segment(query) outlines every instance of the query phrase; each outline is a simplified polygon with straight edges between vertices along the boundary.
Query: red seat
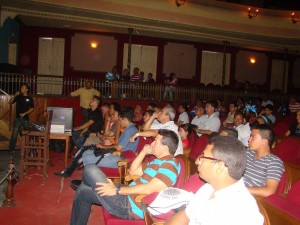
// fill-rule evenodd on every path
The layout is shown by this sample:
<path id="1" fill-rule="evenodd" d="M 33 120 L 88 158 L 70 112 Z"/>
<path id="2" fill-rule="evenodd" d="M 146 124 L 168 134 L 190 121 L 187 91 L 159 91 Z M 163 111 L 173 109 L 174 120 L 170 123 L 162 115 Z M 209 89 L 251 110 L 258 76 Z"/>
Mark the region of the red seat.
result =
<path id="1" fill-rule="evenodd" d="M 207 135 L 203 135 L 201 136 L 196 138 L 196 139 L 191 147 L 190 156 L 189 154 L 190 158 L 191 158 L 195 160 L 204 150 L 206 146 L 208 143 L 208 137 Z"/>
<path id="2" fill-rule="evenodd" d="M 201 187 L 206 183 L 202 180 L 200 178 L 198 173 L 195 174 L 189 177 L 183 186 L 183 189 L 190 192 L 196 193 L 199 189 Z"/>
<path id="3" fill-rule="evenodd" d="M 275 123 L 273 127 L 274 132 L 277 138 L 278 137 L 283 137 L 285 134 L 289 129 L 289 128 L 288 124 L 284 121 L 280 121 L 276 123 Z"/>
<path id="4" fill-rule="evenodd" d="M 286 138 L 274 148 L 274 154 L 280 158 L 281 160 L 297 164 L 300 164 L 300 138 L 298 137 L 296 137 L 290 136 Z"/>

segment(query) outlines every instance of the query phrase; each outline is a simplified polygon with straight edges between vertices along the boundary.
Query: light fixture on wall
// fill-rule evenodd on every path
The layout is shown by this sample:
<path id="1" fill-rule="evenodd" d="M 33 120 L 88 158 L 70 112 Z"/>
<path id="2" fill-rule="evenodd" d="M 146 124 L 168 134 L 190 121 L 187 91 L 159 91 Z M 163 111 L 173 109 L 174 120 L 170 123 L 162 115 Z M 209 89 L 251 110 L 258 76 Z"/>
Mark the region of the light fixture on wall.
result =
<path id="1" fill-rule="evenodd" d="M 256 59 L 254 57 L 250 57 L 249 60 L 251 64 L 255 64 L 256 63 Z"/>
<path id="2" fill-rule="evenodd" d="M 91 48 L 97 48 L 98 47 L 98 43 L 94 41 L 93 40 L 90 44 Z"/>
<path id="3" fill-rule="evenodd" d="M 259 11 L 258 9 L 254 10 L 252 10 L 249 6 L 248 11 L 248 18 L 251 19 L 257 16 Z"/>
<path id="4" fill-rule="evenodd" d="M 295 13 L 294 11 L 291 15 L 291 21 L 294 25 L 295 24 L 298 22 L 300 22 L 300 20 L 295 18 Z"/>
<path id="5" fill-rule="evenodd" d="M 185 4 L 186 0 L 176 0 L 176 3 L 177 7 L 181 7 L 180 6 Z"/>

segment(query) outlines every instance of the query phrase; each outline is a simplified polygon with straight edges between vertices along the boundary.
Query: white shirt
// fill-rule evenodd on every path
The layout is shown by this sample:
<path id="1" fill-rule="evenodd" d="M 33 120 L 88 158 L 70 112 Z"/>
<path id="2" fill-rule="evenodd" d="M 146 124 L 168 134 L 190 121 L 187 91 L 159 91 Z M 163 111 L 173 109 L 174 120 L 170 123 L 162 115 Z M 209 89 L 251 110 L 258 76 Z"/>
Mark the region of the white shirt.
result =
<path id="1" fill-rule="evenodd" d="M 203 115 L 199 117 L 195 116 L 191 122 L 191 124 L 195 125 L 200 129 L 202 127 L 204 127 L 206 119 L 205 115 Z"/>
<path id="2" fill-rule="evenodd" d="M 190 221 L 189 220 L 189 225 L 258 225 L 263 225 L 264 219 L 260 212 L 255 199 L 250 193 L 245 186 L 242 179 L 234 184 L 215 192 L 213 188 L 210 184 L 206 184 L 199 189 L 195 195 L 193 199 L 186 208 L 185 212 Z M 214 192 L 214 197 L 210 199 L 210 198 Z"/>
<path id="3" fill-rule="evenodd" d="M 188 124 L 189 122 L 189 117 L 187 113 L 188 112 L 184 112 L 179 115 L 178 122 L 180 121 L 184 122 L 181 124 Z"/>
<path id="4" fill-rule="evenodd" d="M 151 129 L 155 130 L 164 129 L 171 130 L 175 132 L 177 134 L 179 142 L 178 147 L 175 153 L 175 155 L 182 154 L 183 154 L 183 145 L 181 139 L 181 138 L 178 132 L 178 126 L 173 122 L 175 121 L 170 121 L 164 124 L 161 123 L 157 124 L 152 124 L 150 128 Z"/>
<path id="5" fill-rule="evenodd" d="M 223 123 L 224 127 L 227 123 L 233 123 L 234 121 L 234 114 L 236 113 L 229 112 L 228 115 Z"/>
<path id="6" fill-rule="evenodd" d="M 201 127 L 198 128 L 204 130 L 209 130 L 213 132 L 218 132 L 221 124 L 219 117 L 219 112 L 215 112 L 211 115 L 209 116 L 206 114 L 202 116 L 204 116 L 203 123 Z M 200 136 L 203 134 L 197 133 L 198 136 Z"/>
<path id="7" fill-rule="evenodd" d="M 248 147 L 249 145 L 248 141 L 251 133 L 251 129 L 249 125 L 249 123 L 245 123 L 247 124 L 242 124 L 234 128 L 238 131 L 238 139 L 242 142 L 244 146 Z"/>

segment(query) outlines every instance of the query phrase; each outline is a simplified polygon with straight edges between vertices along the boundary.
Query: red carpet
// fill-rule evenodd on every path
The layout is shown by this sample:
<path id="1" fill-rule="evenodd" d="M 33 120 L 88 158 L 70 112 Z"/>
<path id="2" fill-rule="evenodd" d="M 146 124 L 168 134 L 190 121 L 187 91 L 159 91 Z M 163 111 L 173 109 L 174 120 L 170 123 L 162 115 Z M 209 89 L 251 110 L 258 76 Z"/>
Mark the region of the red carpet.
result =
<path id="1" fill-rule="evenodd" d="M 63 169 L 63 161 L 64 153 L 56 153 L 50 152 L 50 165 L 48 171 L 48 177 L 44 185 L 41 185 L 41 170 L 33 169 L 29 169 L 28 178 L 25 178 L 23 184 L 17 183 L 14 189 L 14 198 L 16 202 L 16 206 L 11 208 L 0 208 L 0 225 L 64 225 L 69 224 L 73 198 L 75 191 L 70 186 L 70 181 L 73 179 L 81 179 L 82 170 L 78 170 L 73 174 L 72 178 L 65 179 L 54 176 L 53 173 Z M 99 225 L 104 223 L 100 206 L 93 206 L 88 225 Z"/>

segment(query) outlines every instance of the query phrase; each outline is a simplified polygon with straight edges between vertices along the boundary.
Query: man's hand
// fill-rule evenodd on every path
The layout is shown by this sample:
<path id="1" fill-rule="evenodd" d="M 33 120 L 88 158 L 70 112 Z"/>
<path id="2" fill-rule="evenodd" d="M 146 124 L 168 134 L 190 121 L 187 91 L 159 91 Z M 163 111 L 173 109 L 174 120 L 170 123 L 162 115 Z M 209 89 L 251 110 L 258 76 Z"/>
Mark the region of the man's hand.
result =
<path id="1" fill-rule="evenodd" d="M 14 96 L 15 97 L 17 97 L 20 93 L 21 92 L 17 91 Z"/>
<path id="2" fill-rule="evenodd" d="M 80 130 L 79 127 L 74 127 L 73 131 L 77 131 Z"/>
<path id="3" fill-rule="evenodd" d="M 89 137 L 93 137 L 97 136 L 97 133 L 91 133 L 90 132 Z"/>
<path id="4" fill-rule="evenodd" d="M 104 144 L 99 143 L 95 145 L 97 146 L 95 147 L 100 148 L 104 148 L 103 145 Z"/>
<path id="5" fill-rule="evenodd" d="M 20 115 L 19 113 L 20 118 L 23 118 L 26 114 L 25 113 L 21 113 Z"/>
<path id="6" fill-rule="evenodd" d="M 138 136 L 139 137 L 138 131 L 137 133 L 133 135 L 130 139 L 130 142 L 135 142 L 135 140 Z"/>
<path id="7" fill-rule="evenodd" d="M 104 183 L 100 182 L 96 183 L 96 185 L 100 186 L 98 187 L 94 190 L 96 191 L 98 195 L 103 196 L 111 196 L 116 195 L 116 189 L 117 189 L 113 183 L 111 179 L 107 179 L 108 181 L 108 183 Z"/>
<path id="8" fill-rule="evenodd" d="M 152 146 L 148 144 L 146 144 L 142 150 L 145 154 L 152 154 Z"/>
<path id="9" fill-rule="evenodd" d="M 157 119 L 159 114 L 159 112 L 154 112 L 152 116 L 154 119 Z"/>

